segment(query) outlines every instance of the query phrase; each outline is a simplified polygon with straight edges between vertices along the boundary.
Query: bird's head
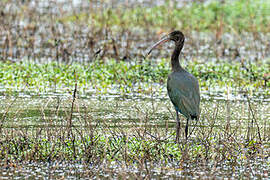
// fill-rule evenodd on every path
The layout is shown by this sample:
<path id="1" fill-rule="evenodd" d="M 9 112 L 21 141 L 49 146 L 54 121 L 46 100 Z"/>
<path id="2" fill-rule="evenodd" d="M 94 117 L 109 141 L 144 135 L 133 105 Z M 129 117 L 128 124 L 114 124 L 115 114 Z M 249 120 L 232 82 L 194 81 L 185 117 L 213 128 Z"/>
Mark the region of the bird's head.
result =
<path id="1" fill-rule="evenodd" d="M 182 32 L 177 30 L 178 31 L 174 31 L 162 37 L 161 40 L 154 44 L 151 48 L 147 54 L 148 56 L 152 51 L 152 50 L 158 46 L 159 45 L 165 42 L 172 41 L 174 41 L 176 45 L 183 45 L 185 40 L 185 38 Z"/>
<path id="2" fill-rule="evenodd" d="M 167 35 L 169 39 L 173 41 L 178 44 L 180 44 L 184 43 L 185 38 L 182 32 L 180 31 L 174 31 L 172 32 Z"/>

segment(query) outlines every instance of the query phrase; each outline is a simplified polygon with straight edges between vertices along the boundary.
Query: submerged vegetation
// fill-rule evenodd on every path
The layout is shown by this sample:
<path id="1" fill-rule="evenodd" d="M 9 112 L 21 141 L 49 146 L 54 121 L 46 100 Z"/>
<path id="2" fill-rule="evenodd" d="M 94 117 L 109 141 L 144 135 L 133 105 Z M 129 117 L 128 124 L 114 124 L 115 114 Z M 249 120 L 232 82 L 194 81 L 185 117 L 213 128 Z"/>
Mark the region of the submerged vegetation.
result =
<path id="1" fill-rule="evenodd" d="M 106 177 L 119 178 L 177 178 L 181 177 L 206 178 L 253 178 L 266 179 L 270 177 L 270 115 L 270 73 L 270 52 L 269 39 L 270 25 L 269 2 L 257 0 L 213 1 L 200 2 L 182 1 L 144 1 L 142 5 L 135 1 L 106 1 L 102 2 L 84 1 L 70 5 L 70 1 L 34 1 L 30 0 L 13 2 L 2 0 L 0 4 L 0 122 L 0 178 L 22 177 L 29 178 L 37 176 L 54 179 L 65 178 L 102 178 Z M 191 134 L 186 142 L 183 132 L 179 145 L 174 142 L 175 114 L 166 92 L 166 80 L 170 70 L 170 55 L 173 44 L 166 45 L 145 58 L 146 49 L 162 35 L 174 29 L 181 29 L 187 37 L 180 61 L 183 67 L 199 79 L 201 94 L 201 113 L 200 120 L 191 122 Z"/>

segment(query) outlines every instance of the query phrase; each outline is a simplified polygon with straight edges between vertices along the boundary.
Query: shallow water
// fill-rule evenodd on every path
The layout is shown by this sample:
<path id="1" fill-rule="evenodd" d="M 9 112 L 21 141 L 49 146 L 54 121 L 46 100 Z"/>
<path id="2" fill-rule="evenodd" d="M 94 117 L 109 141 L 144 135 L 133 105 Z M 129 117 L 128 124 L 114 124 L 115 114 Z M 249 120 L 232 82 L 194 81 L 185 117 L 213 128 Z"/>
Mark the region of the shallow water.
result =
<path id="1" fill-rule="evenodd" d="M 78 98 L 75 102 L 76 107 L 78 110 L 85 108 L 87 113 L 91 113 L 96 120 L 105 118 L 112 121 L 117 120 L 124 124 L 132 117 L 138 122 L 140 119 L 135 111 L 150 112 L 154 115 L 153 119 L 158 121 L 157 123 L 162 123 L 162 119 L 159 122 L 160 117 L 165 117 L 169 118 L 169 111 L 174 111 L 165 89 L 160 95 L 154 94 L 129 94 L 121 95 L 114 92 L 104 95 L 91 92 L 84 94 L 77 94 Z M 47 92 L 36 94 L 36 92 L 18 92 L 14 91 L 12 95 L 2 90 L 0 93 L 0 106 L 1 108 L 0 113 L 3 114 L 7 112 L 12 121 L 7 121 L 11 126 L 16 121 L 16 126 L 20 124 L 29 125 L 33 126 L 42 124 L 42 113 L 47 116 L 60 120 L 65 117 L 65 113 L 69 113 L 71 107 L 72 93 L 64 93 L 64 91 L 54 92 L 47 91 Z M 236 117 L 239 116 L 246 117 L 249 112 L 248 105 L 249 101 L 259 116 L 269 118 L 270 100 L 270 96 L 261 95 L 258 93 L 251 97 L 247 97 L 240 93 L 234 92 L 231 94 L 224 95 L 224 93 L 212 91 L 214 92 L 201 92 L 201 106 L 202 112 L 206 112 L 219 104 L 222 112 L 229 108 L 232 114 L 236 114 Z M 16 118 L 14 122 L 12 118 L 14 115 Z M 238 107 L 241 107 L 241 113 L 238 108 Z M 56 110 L 59 114 L 55 114 Z M 174 123 L 173 118 L 172 121 Z"/>

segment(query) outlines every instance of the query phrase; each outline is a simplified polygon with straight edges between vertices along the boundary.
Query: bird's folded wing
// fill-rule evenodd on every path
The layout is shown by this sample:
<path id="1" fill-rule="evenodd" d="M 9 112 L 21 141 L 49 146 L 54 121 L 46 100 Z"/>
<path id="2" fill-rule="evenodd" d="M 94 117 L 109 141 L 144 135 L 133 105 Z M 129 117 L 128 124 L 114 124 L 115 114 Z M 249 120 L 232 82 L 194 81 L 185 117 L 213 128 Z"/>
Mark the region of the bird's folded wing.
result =
<path id="1" fill-rule="evenodd" d="M 182 114 L 188 118 L 191 116 L 189 115 L 198 116 L 199 114 L 199 96 L 191 90 L 183 88 L 172 88 L 170 92 L 168 92 L 169 94 L 169 96 L 174 105 Z"/>

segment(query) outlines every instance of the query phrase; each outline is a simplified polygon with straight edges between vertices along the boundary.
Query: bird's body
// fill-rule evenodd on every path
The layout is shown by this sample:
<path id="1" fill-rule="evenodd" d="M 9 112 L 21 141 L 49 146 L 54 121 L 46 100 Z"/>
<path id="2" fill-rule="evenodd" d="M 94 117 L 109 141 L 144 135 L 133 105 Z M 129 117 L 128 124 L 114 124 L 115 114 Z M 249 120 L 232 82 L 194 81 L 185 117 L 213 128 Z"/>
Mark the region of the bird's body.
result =
<path id="1" fill-rule="evenodd" d="M 180 126 L 180 122 L 178 114 L 179 113 L 183 114 L 186 117 L 187 121 L 185 131 L 186 138 L 187 138 L 188 132 L 188 122 L 190 119 L 194 119 L 198 120 L 199 118 L 199 108 L 200 100 L 199 85 L 197 80 L 193 75 L 188 72 L 184 70 L 180 70 L 182 71 L 178 71 L 171 73 L 168 77 L 167 84 L 167 88 L 168 94 L 173 105 L 174 105 L 176 112 L 177 120 L 176 137 L 176 141 L 179 141 Z"/>
<path id="2" fill-rule="evenodd" d="M 194 119 L 199 120 L 200 109 L 199 111 L 200 97 L 199 84 L 197 79 L 193 75 L 182 68 L 179 62 L 179 55 L 183 47 L 185 38 L 182 32 L 178 31 L 173 31 L 168 35 L 164 38 L 162 38 L 159 42 L 155 43 L 151 49 L 148 54 L 158 45 L 164 42 L 171 40 L 175 42 L 175 48 L 171 57 L 172 73 L 168 76 L 167 83 L 167 90 L 171 101 L 175 108 L 176 112 L 176 118 L 177 122 L 176 131 L 176 141 L 179 142 L 180 126 L 180 122 L 178 113 L 183 114 L 187 119 L 185 131 L 186 139 L 188 134 L 188 123 L 190 119 Z"/>
<path id="3" fill-rule="evenodd" d="M 182 114 L 187 118 L 190 119 L 194 117 L 198 118 L 199 112 L 199 106 L 200 100 L 199 91 L 199 87 L 197 79 L 191 74 L 184 70 L 183 71 L 179 71 L 171 73 L 168 78 L 167 83 L 167 88 L 168 94 L 176 110 Z"/>

